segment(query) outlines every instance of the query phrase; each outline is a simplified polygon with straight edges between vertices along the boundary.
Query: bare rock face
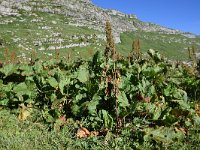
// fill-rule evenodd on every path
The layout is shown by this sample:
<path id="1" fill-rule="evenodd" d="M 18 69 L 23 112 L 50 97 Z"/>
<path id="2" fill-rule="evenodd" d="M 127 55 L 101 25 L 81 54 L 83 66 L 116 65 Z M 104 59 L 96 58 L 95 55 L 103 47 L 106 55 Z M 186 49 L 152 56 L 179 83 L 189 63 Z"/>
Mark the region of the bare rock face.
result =
<path id="1" fill-rule="evenodd" d="M 0 14 L 6 16 L 18 16 L 19 15 L 17 10 L 16 9 L 12 9 L 11 5 L 12 7 L 12 2 L 4 1 L 2 1 L 0 7 Z"/>
<path id="2" fill-rule="evenodd" d="M 87 3 L 91 3 L 91 0 L 80 0 Z"/>
<path id="3" fill-rule="evenodd" d="M 28 11 L 32 11 L 36 9 L 38 11 L 50 13 L 62 14 L 67 16 L 71 18 L 70 24 L 76 26 L 85 26 L 89 28 L 92 28 L 97 30 L 104 31 L 105 23 L 108 20 L 112 23 L 113 27 L 113 35 L 116 43 L 120 43 L 120 33 L 127 31 L 135 31 L 136 29 L 133 25 L 133 23 L 127 19 L 127 15 L 115 10 L 108 10 L 99 8 L 92 4 L 93 3 L 89 0 L 50 0 L 19 0 L 15 1 L 13 0 L 8 1 L 10 2 L 4 1 L 0 2 L 0 15 L 20 15 L 17 10 L 22 9 Z"/>

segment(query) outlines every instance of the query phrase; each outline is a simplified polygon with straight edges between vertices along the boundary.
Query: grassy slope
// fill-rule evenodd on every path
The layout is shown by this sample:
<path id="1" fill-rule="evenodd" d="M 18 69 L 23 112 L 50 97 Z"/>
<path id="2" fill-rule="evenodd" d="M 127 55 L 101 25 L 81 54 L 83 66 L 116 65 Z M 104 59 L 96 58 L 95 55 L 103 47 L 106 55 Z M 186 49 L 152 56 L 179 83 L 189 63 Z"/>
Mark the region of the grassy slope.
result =
<path id="1" fill-rule="evenodd" d="M 194 39 L 185 38 L 184 36 L 180 35 L 176 35 L 160 34 L 153 32 L 149 32 L 137 31 L 133 33 L 125 33 L 121 34 L 121 39 L 122 43 L 118 44 L 117 47 L 120 52 L 126 55 L 127 55 L 127 50 L 131 50 L 132 48 L 132 43 L 133 39 L 135 40 L 140 39 L 141 49 L 142 51 L 146 51 L 150 49 L 151 48 L 155 50 L 156 50 L 160 51 L 158 52 L 168 57 L 173 59 L 177 59 L 184 60 L 188 58 L 188 53 L 187 48 L 190 47 L 195 44 L 192 43 L 200 43 L 200 38 Z M 196 46 L 197 49 L 200 49 L 200 46 Z"/>
<path id="2" fill-rule="evenodd" d="M 5 22 L 5 20 L 12 20 L 13 22 L 6 24 L 0 24 L 0 38 L 3 39 L 3 43 L 4 47 L 0 47 L 0 59 L 3 59 L 4 52 L 5 48 L 9 49 L 11 51 L 17 51 L 19 55 L 20 53 L 24 52 L 29 55 L 31 50 L 30 49 L 36 50 L 39 52 L 39 56 L 43 53 L 54 53 L 54 51 L 48 51 L 46 50 L 42 51 L 42 52 L 37 50 L 41 47 L 41 46 L 39 47 L 34 45 L 34 41 L 37 40 L 47 38 L 47 39 L 56 38 L 56 37 L 52 37 L 53 32 L 54 33 L 61 33 L 61 36 L 58 37 L 64 39 L 64 45 L 67 45 L 71 43 L 81 43 L 81 39 L 75 39 L 74 38 L 72 42 L 70 42 L 70 37 L 74 35 L 79 36 L 98 34 L 99 34 L 99 31 L 91 29 L 89 29 L 85 27 L 78 27 L 72 26 L 68 24 L 68 18 L 62 15 L 50 14 L 46 13 L 36 12 L 37 16 L 32 15 L 30 16 L 25 12 L 21 12 L 22 16 L 18 17 L 2 17 L 0 18 L 0 22 Z M 90 49 L 94 49 L 95 51 L 94 47 L 97 47 L 95 43 L 85 47 L 82 50 L 84 54 L 85 56 L 87 52 L 86 50 Z M 45 49 L 49 46 L 55 44 L 51 44 L 45 43 L 42 45 Z M 45 27 L 43 26 L 47 26 L 52 28 L 49 30 L 41 29 L 41 27 Z M 61 53 L 62 55 L 66 55 L 66 49 L 61 49 Z M 80 50 L 82 48 L 78 48 L 74 47 L 76 48 L 68 48 L 74 51 L 75 50 L 74 55 L 77 50 L 76 49 Z M 32 22 L 30 21 L 34 19 L 39 19 L 43 21 L 37 22 Z M 53 24 L 52 21 L 56 21 L 56 24 Z M 15 43 L 14 39 L 18 39 Z M 22 47 L 18 46 L 22 44 Z M 25 49 L 29 49 L 29 50 L 25 50 Z"/>

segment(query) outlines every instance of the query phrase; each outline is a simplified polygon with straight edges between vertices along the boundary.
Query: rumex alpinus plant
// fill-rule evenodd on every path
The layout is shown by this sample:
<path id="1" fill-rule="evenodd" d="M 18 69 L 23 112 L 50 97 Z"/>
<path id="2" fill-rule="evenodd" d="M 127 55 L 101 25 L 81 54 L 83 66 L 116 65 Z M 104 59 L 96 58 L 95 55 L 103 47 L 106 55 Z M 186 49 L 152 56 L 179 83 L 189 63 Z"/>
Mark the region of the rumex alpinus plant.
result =
<path id="1" fill-rule="evenodd" d="M 16 63 L 17 59 L 16 53 L 13 51 L 12 53 L 11 51 L 10 58 L 11 63 Z"/>
<path id="2" fill-rule="evenodd" d="M 199 83 L 200 75 L 200 59 L 198 58 L 197 57 L 196 53 L 196 49 L 194 45 L 192 47 L 188 47 L 188 52 L 189 60 L 191 61 L 192 65 L 193 66 L 191 66 L 187 64 L 182 65 L 186 73 L 188 73 L 192 78 L 190 79 L 193 79 L 189 82 L 183 83 L 186 84 L 185 88 L 187 92 L 189 95 L 193 95 L 194 102 L 195 101 L 200 101 L 200 92 L 199 94 L 200 88 L 199 89 L 200 85 L 200 81 Z"/>
<path id="3" fill-rule="evenodd" d="M 17 55 L 15 51 L 11 51 L 11 52 L 6 48 L 4 52 L 5 63 L 14 63 L 12 64 L 17 63 L 18 59 L 17 61 Z"/>
<path id="4" fill-rule="evenodd" d="M 140 44 L 140 40 L 139 39 L 135 41 L 133 38 L 132 46 L 132 50 L 131 54 L 132 52 L 132 57 L 136 57 L 134 58 L 139 59 L 141 56 Z"/>
<path id="5" fill-rule="evenodd" d="M 132 49 L 130 53 L 128 55 L 128 60 L 129 64 L 133 63 L 133 61 L 138 60 L 141 58 L 141 53 L 140 44 L 140 40 L 139 39 L 135 41 L 133 38 L 132 45 Z"/>
<path id="6" fill-rule="evenodd" d="M 31 56 L 30 59 L 31 57 L 30 64 L 33 65 L 34 64 L 36 59 L 37 59 L 37 54 L 36 50 L 32 50 L 31 52 Z"/>
<path id="7" fill-rule="evenodd" d="M 67 62 L 71 62 L 72 58 L 72 50 L 70 49 L 67 53 L 66 59 L 67 57 Z"/>
<path id="8" fill-rule="evenodd" d="M 106 60 L 106 65 L 104 69 L 103 74 L 106 75 L 106 88 L 105 94 L 108 95 L 110 94 L 108 93 L 113 93 L 115 101 L 115 105 L 116 123 L 116 133 L 119 127 L 119 122 L 118 105 L 118 97 L 120 93 L 119 89 L 120 79 L 120 72 L 118 68 L 116 68 L 117 59 L 121 59 L 120 58 L 119 53 L 117 56 L 117 54 L 114 41 L 112 34 L 112 26 L 110 22 L 108 21 L 106 21 L 106 25 L 105 29 L 106 33 L 107 43 L 106 48 L 104 52 L 104 56 Z M 112 72 L 112 74 L 107 75 L 108 74 L 109 66 L 108 62 L 111 58 L 113 62 L 114 62 Z M 113 84 L 112 85 L 112 89 L 109 88 L 109 83 Z M 118 58 L 117 57 L 118 55 Z"/>
<path id="9" fill-rule="evenodd" d="M 197 61 L 196 52 L 195 46 L 190 47 L 192 48 L 188 47 L 188 50 L 189 58 L 192 62 L 193 69 L 194 67 L 195 69 L 197 65 Z"/>
<path id="10" fill-rule="evenodd" d="M 5 63 L 9 63 L 10 55 L 9 54 L 9 50 L 6 48 L 4 52 Z"/>
<path id="11" fill-rule="evenodd" d="M 55 51 L 55 59 L 58 60 L 59 60 L 60 56 L 60 50 L 56 48 Z"/>
<path id="12" fill-rule="evenodd" d="M 89 50 L 88 48 L 88 54 L 89 56 L 93 56 L 94 54 L 94 50 L 90 48 Z"/>

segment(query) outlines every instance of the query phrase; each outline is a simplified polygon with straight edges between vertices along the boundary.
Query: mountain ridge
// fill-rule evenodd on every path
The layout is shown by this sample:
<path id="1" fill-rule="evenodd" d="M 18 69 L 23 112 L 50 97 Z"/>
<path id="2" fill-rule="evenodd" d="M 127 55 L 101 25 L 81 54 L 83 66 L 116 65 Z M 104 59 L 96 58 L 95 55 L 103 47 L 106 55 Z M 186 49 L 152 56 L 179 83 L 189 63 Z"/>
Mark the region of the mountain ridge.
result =
<path id="1" fill-rule="evenodd" d="M 82 26 L 81 25 L 89 26 L 87 27 L 95 28 L 94 25 L 99 25 L 99 28 L 101 31 L 105 29 L 104 28 L 105 21 L 109 19 L 113 24 L 114 32 L 115 30 L 114 35 L 116 36 L 116 40 L 115 38 L 116 43 L 120 42 L 119 35 L 122 32 L 130 31 L 134 31 L 140 29 L 149 32 L 149 31 L 158 32 L 162 32 L 170 34 L 182 34 L 189 37 L 195 37 L 196 35 L 189 33 L 181 32 L 181 31 L 168 28 L 155 24 L 147 22 L 138 21 L 136 15 L 129 15 L 116 10 L 108 9 L 103 9 L 94 5 L 91 0 L 54 0 L 50 2 L 53 4 L 57 3 L 58 5 L 56 6 L 60 7 L 64 6 L 69 9 L 65 10 L 61 8 L 51 9 L 47 7 L 40 7 L 44 1 L 45 0 L 39 1 L 24 0 L 20 0 L 12 1 L 12 0 L 8 2 L 6 1 L 2 1 L 0 5 L 0 14 L 3 15 L 21 15 L 17 12 L 18 10 L 16 9 L 23 9 L 27 11 L 30 11 L 34 9 L 34 5 L 38 7 L 38 11 L 53 13 L 64 14 L 67 16 L 71 16 L 75 18 L 71 24 Z M 96 19 L 96 22 L 92 22 L 95 24 L 89 24 L 90 21 Z M 32 1 L 32 6 L 27 4 Z M 77 12 L 73 13 L 71 13 L 75 10 L 76 11 L 77 9 Z M 82 12 L 78 14 L 78 11 Z M 84 20 L 88 21 L 86 22 L 82 21 Z M 129 19 L 134 19 L 130 21 L 129 20 Z M 88 13 L 86 12 L 89 11 Z"/>

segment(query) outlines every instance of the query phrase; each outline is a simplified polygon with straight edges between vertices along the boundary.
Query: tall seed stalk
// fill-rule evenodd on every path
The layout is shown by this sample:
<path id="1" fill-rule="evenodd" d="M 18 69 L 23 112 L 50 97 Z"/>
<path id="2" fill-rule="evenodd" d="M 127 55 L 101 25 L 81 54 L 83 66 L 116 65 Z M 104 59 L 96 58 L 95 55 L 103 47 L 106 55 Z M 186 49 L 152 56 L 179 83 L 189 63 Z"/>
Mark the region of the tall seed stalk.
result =
<path id="1" fill-rule="evenodd" d="M 17 57 L 15 51 L 13 51 L 10 55 L 10 60 L 12 64 L 16 63 L 16 59 Z"/>
<path id="2" fill-rule="evenodd" d="M 9 57 L 9 52 L 7 48 L 6 48 L 4 52 L 5 63 L 9 63 L 9 59 L 10 55 Z"/>
<path id="3" fill-rule="evenodd" d="M 118 106 L 119 87 L 119 79 L 118 81 L 119 72 L 116 68 L 116 50 L 114 40 L 112 34 L 112 28 L 111 24 L 107 19 L 106 24 L 106 29 L 105 27 L 107 43 L 104 53 L 104 55 L 106 59 L 106 64 L 107 64 L 103 72 L 104 74 L 105 75 L 106 75 L 109 68 L 108 63 L 107 65 L 109 58 L 113 59 L 114 63 L 114 65 L 112 73 L 112 79 L 113 87 L 112 92 L 114 93 L 115 103 L 116 122 L 116 132 L 118 132 L 119 124 L 118 125 L 119 121 Z M 109 90 L 108 88 L 109 76 L 107 76 L 106 79 L 106 95 L 108 95 Z"/>
<path id="4" fill-rule="evenodd" d="M 32 50 L 31 53 L 31 57 L 30 64 L 33 65 L 34 64 L 37 57 L 37 54 L 35 50 Z"/>
<path id="5" fill-rule="evenodd" d="M 113 80 L 114 84 L 113 82 L 114 86 L 113 87 L 113 91 L 115 98 L 115 104 L 116 118 L 116 133 L 118 132 L 119 126 L 119 119 L 118 104 L 118 98 L 120 93 L 119 89 L 120 77 L 120 73 L 118 69 L 116 69 L 116 65 L 114 62 L 113 77 L 114 77 Z"/>
<path id="6" fill-rule="evenodd" d="M 141 55 L 140 45 L 140 41 L 139 38 L 136 42 L 133 38 L 132 47 L 132 52 L 136 59 L 139 59 Z"/>
<path id="7" fill-rule="evenodd" d="M 56 59 L 58 61 L 60 56 L 60 52 L 59 49 L 55 49 Z"/>
<path id="8" fill-rule="evenodd" d="M 196 50 L 194 46 L 191 47 L 193 48 L 188 47 L 188 50 L 189 58 L 192 62 L 193 69 L 194 68 L 196 68 L 197 64 Z"/>
<path id="9" fill-rule="evenodd" d="M 70 49 L 67 53 L 67 61 L 70 62 L 71 62 L 72 51 Z"/>
<path id="10" fill-rule="evenodd" d="M 114 40 L 112 34 L 112 28 L 111 24 L 107 19 L 106 24 L 106 29 L 105 27 L 106 33 L 106 37 L 107 41 L 106 48 L 104 54 L 106 58 L 107 61 L 109 57 L 109 56 L 113 59 L 115 58 L 116 52 Z"/>

